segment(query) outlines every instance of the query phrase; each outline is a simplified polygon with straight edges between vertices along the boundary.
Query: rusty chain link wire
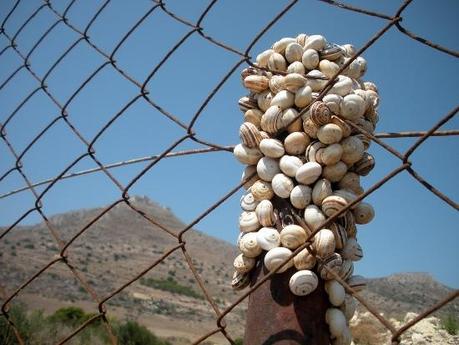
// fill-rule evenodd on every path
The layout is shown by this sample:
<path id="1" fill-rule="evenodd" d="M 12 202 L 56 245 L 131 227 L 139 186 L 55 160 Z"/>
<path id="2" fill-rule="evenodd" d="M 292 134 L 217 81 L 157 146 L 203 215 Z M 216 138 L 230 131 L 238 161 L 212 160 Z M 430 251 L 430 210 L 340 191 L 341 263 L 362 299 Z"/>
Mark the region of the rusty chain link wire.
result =
<path id="1" fill-rule="evenodd" d="M 5 15 L 0 27 L 0 37 L 7 40 L 8 45 L 0 51 L 0 56 L 9 51 L 13 51 L 23 63 L 0 84 L 0 93 L 19 71 L 25 70 L 32 76 L 38 86 L 30 92 L 0 126 L 0 136 L 15 159 L 15 165 L 0 177 L 0 182 L 15 171 L 20 174 L 26 186 L 0 195 L 1 199 L 29 189 L 34 197 L 34 205 L 0 234 L 0 240 L 31 213 L 37 212 L 40 216 L 59 247 L 59 253 L 11 294 L 0 290 L 3 300 L 1 311 L 20 345 L 25 343 L 9 314 L 9 305 L 23 290 L 43 273 L 59 262 L 64 263 L 97 306 L 99 312 L 68 334 L 59 344 L 64 344 L 96 320 L 102 320 L 112 344 L 118 344 L 107 315 L 106 302 L 111 299 L 154 268 L 173 253 L 180 251 L 201 290 L 214 312 L 216 323 L 214 329 L 195 340 L 193 344 L 198 344 L 215 334 L 220 333 L 233 345 L 233 340 L 226 330 L 225 317 L 276 272 L 271 272 L 244 293 L 228 307 L 222 310 L 210 294 L 189 253 L 183 235 L 222 204 L 242 187 L 243 181 L 205 210 L 177 234 L 136 207 L 130 200 L 129 191 L 138 181 L 160 161 L 168 157 L 208 153 L 218 151 L 232 152 L 233 146 L 224 146 L 201 139 L 194 130 L 194 124 L 208 104 L 230 77 L 245 63 L 253 66 L 250 54 L 253 47 L 280 18 L 292 9 L 298 0 L 291 1 L 253 38 L 244 51 L 240 51 L 210 36 L 201 25 L 218 0 L 212 0 L 194 24 L 167 9 L 167 1 L 152 0 L 151 8 L 129 29 L 111 52 L 106 52 L 92 41 L 87 33 L 112 0 L 107 0 L 101 5 L 84 29 L 79 29 L 70 22 L 67 13 L 78 0 L 72 0 L 61 14 L 50 0 L 45 0 L 22 24 L 15 33 L 9 31 L 8 22 L 15 13 L 21 0 L 17 0 L 9 12 Z M 95 223 L 121 202 L 125 204 L 151 224 L 167 233 L 176 240 L 176 245 L 164 249 L 162 256 L 114 291 L 101 297 L 91 287 L 85 274 L 78 270 L 67 253 L 70 246 Z M 238 60 L 207 96 L 189 122 L 184 124 L 178 117 L 159 106 L 150 96 L 147 84 L 179 47 L 191 37 L 197 35 L 217 47 L 238 56 Z M 184 132 L 160 154 L 104 165 L 100 160 L 93 146 L 100 137 L 129 107 L 141 98 Z M 43 211 L 42 199 L 53 187 L 60 180 L 76 177 L 100 171 L 107 176 L 119 190 L 119 198 L 105 208 L 66 242 L 60 236 Z M 110 67 L 137 89 L 137 94 L 126 103 L 120 112 L 114 115 L 92 139 L 88 139 L 74 125 L 67 109 L 73 100 L 97 74 Z M 116 56 L 126 40 L 152 14 L 160 11 L 188 30 L 149 73 L 146 79 L 140 81 L 125 72 L 117 65 Z M 454 117 L 459 109 L 459 105 L 445 115 L 427 132 L 369 133 L 350 122 L 351 126 L 400 160 L 400 165 L 371 187 L 354 201 L 326 220 L 312 232 L 307 241 L 321 228 L 329 224 L 340 215 L 400 173 L 406 171 L 419 183 L 452 208 L 459 210 L 459 205 L 429 183 L 412 167 L 411 156 L 430 136 L 446 136 L 459 135 L 459 130 L 438 131 L 440 127 Z M 86 152 L 78 157 L 55 177 L 34 183 L 24 172 L 22 158 L 39 139 L 57 123 L 64 124 L 86 148 Z M 73 49 L 84 42 L 104 60 L 63 104 L 59 102 L 47 85 L 46 81 L 50 74 Z M 11 143 L 5 128 L 24 105 L 38 92 L 47 98 L 58 108 L 60 113 L 19 153 Z M 432 48 L 458 58 L 459 53 L 423 38 L 405 28 L 401 23 L 405 9 L 410 5 L 411 0 L 405 0 L 393 15 L 384 14 L 330 0 L 317 0 L 341 9 L 385 20 L 385 26 L 363 45 L 349 62 L 336 73 L 335 77 L 355 59 L 382 37 L 390 28 L 395 27 L 400 33 Z M 61 23 L 77 35 L 77 39 L 63 52 L 41 78 L 31 67 L 30 56 L 42 43 L 47 36 Z M 392 335 L 392 344 L 399 344 L 401 335 L 412 326 L 459 296 L 458 289 L 414 319 L 397 329 L 373 306 L 336 275 L 336 279 L 372 314 L 377 318 Z M 34 17 L 44 11 L 53 13 L 55 20 L 29 51 L 23 51 L 16 41 L 17 36 L 26 28 Z M 149 162 L 126 186 L 117 180 L 109 169 L 139 162 Z M 401 153 L 380 139 L 401 137 L 418 137 L 417 141 L 405 152 Z M 83 158 L 89 158 L 96 164 L 97 168 L 69 173 Z M 173 151 L 179 144 L 191 140 L 207 148 L 182 151 Z M 319 97 L 323 97 L 332 85 L 335 78 L 331 78 Z M 293 252 L 284 264 L 308 245 L 307 242 Z M 40 186 L 46 186 L 41 193 L 36 189 Z"/>

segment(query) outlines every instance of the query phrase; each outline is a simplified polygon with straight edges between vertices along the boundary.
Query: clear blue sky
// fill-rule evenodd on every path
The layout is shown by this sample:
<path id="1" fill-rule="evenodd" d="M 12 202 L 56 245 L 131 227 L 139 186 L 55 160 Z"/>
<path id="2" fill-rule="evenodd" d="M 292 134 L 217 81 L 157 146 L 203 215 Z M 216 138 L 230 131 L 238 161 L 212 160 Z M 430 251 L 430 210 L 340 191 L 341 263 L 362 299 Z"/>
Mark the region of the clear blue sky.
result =
<path id="1" fill-rule="evenodd" d="M 366 256 L 356 266 L 356 273 L 371 277 L 384 276 L 395 272 L 416 271 L 429 272 L 440 281 L 452 287 L 459 287 L 459 217 L 456 211 L 431 194 L 406 173 L 402 173 L 367 199 L 376 209 L 376 218 L 371 224 L 361 227 L 358 237 Z M 381 97 L 379 131 L 426 130 L 457 104 L 459 93 L 457 82 L 459 67 L 457 59 L 413 41 L 393 28 L 363 55 L 369 63 L 365 79 L 377 83 Z M 193 219 L 238 183 L 243 167 L 228 152 L 165 159 L 132 187 L 130 195 L 145 195 L 172 209 L 185 223 Z M 152 99 L 185 122 L 190 120 L 209 92 L 238 60 L 238 56 L 210 44 L 195 33 L 173 55 L 148 84 Z M 315 1 L 300 1 L 251 49 L 252 58 L 280 38 L 301 33 L 322 34 L 330 41 L 342 44 L 351 43 L 359 47 L 385 25 L 385 21 L 343 10 Z M 95 142 L 96 157 L 105 164 L 159 153 L 183 134 L 183 130 L 165 118 L 144 101 L 139 99 Z M 138 89 L 124 79 L 111 66 L 106 66 L 68 105 L 69 120 L 90 141 L 109 119 L 138 94 Z M 125 41 L 116 54 L 117 65 L 141 83 L 166 53 L 189 29 L 157 10 Z M 226 1 L 217 2 L 202 24 L 205 33 L 242 51 L 253 38 L 288 2 L 284 1 Z M 23 157 L 25 174 L 34 182 L 55 176 L 87 149 L 59 120 Z M 200 138 L 224 145 L 237 144 L 242 115 L 236 101 L 246 93 L 240 82 L 239 69 L 212 100 L 197 122 L 195 129 Z M 119 198 L 120 192 L 102 172 L 58 182 L 43 198 L 44 212 L 49 215 L 75 209 L 105 205 Z M 414 168 L 431 183 L 454 200 L 459 200 L 459 169 L 458 137 L 429 139 L 412 157 Z M 459 51 L 458 1 L 416 1 L 405 11 L 403 25 L 420 35 Z M 103 51 L 110 53 L 124 35 L 152 6 L 151 1 L 111 1 L 91 27 L 88 35 Z M 85 79 L 106 61 L 83 41 L 50 74 L 47 81 L 49 90 L 63 105 Z M 19 111 L 6 127 L 9 140 L 19 153 L 54 118 L 59 115 L 59 111 L 42 92 L 37 92 Z M 61 54 L 79 37 L 60 22 L 30 57 L 33 70 L 41 77 Z M 234 243 L 238 234 L 239 199 L 241 191 L 199 224 L 197 229 Z M 0 123 L 4 121 L 26 96 L 39 85 L 26 70 L 22 69 L 0 92 Z M 56 20 L 56 16 L 45 7 L 17 37 L 18 50 L 26 54 L 39 38 Z M 0 225 L 10 225 L 34 204 L 33 194 L 27 191 L 0 200 Z M 400 163 L 373 143 L 370 151 L 377 159 L 376 169 L 362 181 L 365 187 L 370 186 Z M 82 30 L 103 1 L 77 1 L 68 14 L 69 22 Z M 195 22 L 209 1 L 166 1 L 167 9 Z M 36 0 L 22 2 L 6 24 L 7 34 L 14 34 L 27 17 L 42 3 Z M 4 81 L 22 62 L 11 48 L 0 57 L 0 82 Z M 393 14 L 401 1 L 354 1 L 349 3 Z M 145 167 L 144 163 L 112 170 L 113 174 L 125 185 Z M 23 186 L 25 181 L 15 172 L 0 182 L 0 194 Z M 14 166 L 14 159 L 4 144 L 0 141 L 0 175 Z M 387 139 L 388 143 L 403 152 L 415 139 Z M 76 171 L 96 167 L 91 159 L 85 158 L 71 170 Z M 0 3 L 1 21 L 14 3 L 10 0 Z M 441 129 L 459 129 L 459 119 L 455 118 Z M 21 224 L 31 224 L 41 220 L 37 214 L 31 214 Z M 69 1 L 53 1 L 57 10 L 61 13 Z M 199 146 L 188 140 L 176 149 L 186 149 Z M 8 44 L 0 34 L 0 50 Z"/>

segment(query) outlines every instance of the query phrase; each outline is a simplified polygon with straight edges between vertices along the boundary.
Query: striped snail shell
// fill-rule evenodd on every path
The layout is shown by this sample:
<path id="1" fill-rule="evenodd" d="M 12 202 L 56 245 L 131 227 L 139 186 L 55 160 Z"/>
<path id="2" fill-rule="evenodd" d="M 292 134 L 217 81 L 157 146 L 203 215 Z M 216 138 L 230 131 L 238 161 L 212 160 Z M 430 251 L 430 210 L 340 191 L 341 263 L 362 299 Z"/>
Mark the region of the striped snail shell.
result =
<path id="1" fill-rule="evenodd" d="M 305 157 L 308 162 L 316 162 L 317 160 L 317 155 L 320 149 L 324 148 L 327 145 L 325 145 L 319 141 L 312 141 L 307 147 L 305 153 Z"/>
<path id="2" fill-rule="evenodd" d="M 255 265 L 256 261 L 254 258 L 250 258 L 243 255 L 244 254 L 239 254 L 235 259 L 233 263 L 233 265 L 236 271 L 243 274 L 249 272 Z"/>
<path id="3" fill-rule="evenodd" d="M 256 207 L 255 212 L 257 216 L 259 222 L 262 226 L 267 227 L 272 226 L 275 224 L 276 220 L 276 216 L 275 216 L 273 204 L 268 200 L 263 200 L 259 202 L 259 203 Z"/>
<path id="4" fill-rule="evenodd" d="M 306 242 L 307 235 L 306 231 L 299 225 L 291 224 L 283 228 L 280 233 L 280 240 L 282 245 L 287 248 L 291 249 L 295 249 L 301 245 Z"/>
<path id="5" fill-rule="evenodd" d="M 259 201 L 264 200 L 270 200 L 274 195 L 273 189 L 272 188 L 271 183 L 261 180 L 257 180 L 251 187 L 251 192 L 255 200 Z"/>
<path id="6" fill-rule="evenodd" d="M 358 224 L 366 224 L 368 223 L 374 218 L 375 214 L 373 207 L 369 204 L 365 202 L 361 202 L 354 208 L 353 213 L 355 218 L 355 222 Z"/>
<path id="7" fill-rule="evenodd" d="M 374 157 L 370 154 L 365 152 L 360 160 L 355 163 L 353 167 L 353 171 L 357 174 L 361 176 L 367 176 L 372 169 L 373 169 L 375 165 L 375 161 Z"/>
<path id="8" fill-rule="evenodd" d="M 247 273 L 243 273 L 236 271 L 235 271 L 232 278 L 231 285 L 234 290 L 241 290 L 248 286 L 250 283 L 249 275 Z"/>
<path id="9" fill-rule="evenodd" d="M 334 279 L 334 275 L 330 272 L 332 272 L 337 275 L 339 274 L 342 264 L 342 259 L 340 255 L 336 253 L 334 253 L 329 256 L 325 258 L 320 262 L 319 263 L 318 267 L 318 271 L 322 279 L 327 280 L 329 280 Z"/>
<path id="10" fill-rule="evenodd" d="M 244 122 L 240 127 L 239 131 L 239 135 L 243 144 L 250 148 L 258 148 L 258 147 L 260 143 L 263 138 L 260 132 L 257 127 L 253 124 L 249 122 Z"/>
<path id="11" fill-rule="evenodd" d="M 249 232 L 258 230 L 261 227 L 256 215 L 256 213 L 251 211 L 250 212 L 244 211 L 243 211 L 240 216 L 239 221 L 239 227 L 242 232 Z"/>
<path id="12" fill-rule="evenodd" d="M 272 249 L 280 246 L 280 237 L 279 232 L 274 228 L 268 227 L 264 227 L 259 230 L 258 230 L 256 234 L 258 243 L 262 249 L 268 251 Z"/>
<path id="13" fill-rule="evenodd" d="M 239 248 L 242 253 L 243 254 L 247 257 L 252 258 L 254 258 L 261 254 L 262 250 L 257 241 L 257 235 L 255 232 L 251 232 L 246 234 L 240 239 Z"/>
<path id="14" fill-rule="evenodd" d="M 309 252 L 308 248 L 306 248 L 302 250 L 293 258 L 295 268 L 298 270 L 312 269 L 316 264 L 317 260 L 316 257 Z"/>
<path id="15" fill-rule="evenodd" d="M 316 101 L 311 105 L 310 110 L 310 117 L 313 122 L 319 127 L 324 125 L 330 122 L 332 113 L 328 107 L 324 102 L 320 101 Z"/>
<path id="16" fill-rule="evenodd" d="M 238 100 L 238 104 L 241 111 L 245 113 L 247 111 L 252 109 L 256 109 L 258 105 L 257 101 L 254 97 L 250 96 L 243 96 Z"/>
<path id="17" fill-rule="evenodd" d="M 347 232 L 346 231 L 343 226 L 337 223 L 332 223 L 329 225 L 329 229 L 333 232 L 335 239 L 336 249 L 343 249 L 346 244 L 348 240 Z"/>
<path id="18" fill-rule="evenodd" d="M 350 260 L 343 260 L 340 270 L 338 274 L 341 279 L 346 280 L 353 274 L 354 269 L 354 265 L 352 261 Z"/>
<path id="19" fill-rule="evenodd" d="M 248 75 L 244 80 L 244 86 L 248 89 L 254 92 L 258 93 L 267 89 L 268 89 L 269 85 L 269 80 L 266 76 L 258 75 Z"/>
<path id="20" fill-rule="evenodd" d="M 318 206 L 322 206 L 322 201 L 327 197 L 331 195 L 332 195 L 332 187 L 330 182 L 326 179 L 320 179 L 316 181 L 312 190 L 312 200 L 314 204 Z"/>
<path id="21" fill-rule="evenodd" d="M 354 215 L 352 211 L 348 210 L 344 215 L 343 217 L 339 217 L 337 220 L 338 223 L 343 226 L 347 234 L 348 238 L 353 238 L 355 237 L 357 232 L 355 219 Z"/>
<path id="22" fill-rule="evenodd" d="M 322 210 L 324 214 L 328 217 L 329 217 L 340 211 L 340 210 L 348 205 L 348 203 L 346 199 L 341 196 L 335 194 L 327 197 L 322 201 Z M 340 217 L 345 215 L 341 214 Z"/>
<path id="23" fill-rule="evenodd" d="M 328 229 L 322 229 L 316 233 L 314 237 L 313 247 L 314 247 L 318 255 L 323 258 L 327 257 L 332 254 L 335 250 L 336 245 L 335 244 L 335 240 L 334 235 L 332 231 Z"/>
<path id="24" fill-rule="evenodd" d="M 269 271 L 273 271 L 280 265 L 290 256 L 292 255 L 292 251 L 290 249 L 283 247 L 277 247 L 272 249 L 267 252 L 264 258 L 264 265 Z M 289 260 L 284 266 L 277 271 L 278 274 L 284 272 L 288 269 L 293 266 L 293 260 Z"/>
<path id="25" fill-rule="evenodd" d="M 262 116 L 260 125 L 263 130 L 270 134 L 274 134 L 278 132 L 282 127 L 282 109 L 277 105 L 271 105 Z"/>
<path id="26" fill-rule="evenodd" d="M 309 294 L 317 288 L 318 284 L 318 278 L 315 273 L 309 270 L 300 270 L 293 274 L 289 281 L 290 291 L 295 295 L 300 296 L 304 296 Z"/>
<path id="27" fill-rule="evenodd" d="M 252 193 L 250 192 L 241 197 L 240 203 L 241 207 L 244 211 L 255 211 L 256 208 L 259 203 L 259 201 L 256 201 L 254 198 Z"/>

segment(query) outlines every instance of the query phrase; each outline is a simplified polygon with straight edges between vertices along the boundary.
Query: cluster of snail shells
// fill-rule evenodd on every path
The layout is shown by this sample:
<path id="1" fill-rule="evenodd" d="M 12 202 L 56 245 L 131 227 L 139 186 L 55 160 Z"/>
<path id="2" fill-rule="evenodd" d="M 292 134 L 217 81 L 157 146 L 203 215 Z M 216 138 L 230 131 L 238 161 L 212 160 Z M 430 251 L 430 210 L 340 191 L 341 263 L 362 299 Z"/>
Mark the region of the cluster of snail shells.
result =
<path id="1" fill-rule="evenodd" d="M 379 98 L 376 86 L 361 79 L 366 71 L 366 60 L 359 56 L 342 72 L 322 100 L 316 100 L 327 82 L 356 52 L 351 44 L 341 45 L 328 43 L 323 36 L 301 34 L 294 38 L 283 38 L 257 56 L 255 66 L 244 69 L 241 74 L 243 84 L 250 92 L 239 100 L 239 106 L 244 115 L 244 122 L 240 128 L 241 143 L 234 148 L 234 156 L 242 163 L 247 165 L 242 177 L 247 191 L 241 198 L 242 213 L 239 220 L 240 233 L 238 244 L 241 253 L 234 261 L 235 271 L 232 284 L 234 288 L 241 289 L 248 285 L 248 274 L 255 265 L 259 256 L 265 251 L 263 263 L 268 270 L 274 270 L 300 246 L 317 226 L 342 208 L 353 202 L 364 191 L 360 184 L 360 177 L 368 174 L 376 164 L 373 156 L 366 152 L 371 142 L 365 133 L 373 133 L 378 119 L 377 109 Z M 310 244 L 314 255 L 305 248 L 276 273 L 282 273 L 292 266 L 298 271 L 291 276 L 289 283 L 292 293 L 299 296 L 309 294 L 317 287 L 319 279 L 325 280 L 331 306 L 326 316 L 334 344 L 348 344 L 351 338 L 347 324 L 355 309 L 353 299 L 333 277 L 331 270 L 357 291 L 365 286 L 364 278 L 353 275 L 353 262 L 362 259 L 362 249 L 357 241 L 357 224 L 366 224 L 374 218 L 374 211 L 371 205 L 360 201 L 338 217 L 335 221 L 316 233 Z M 276 212 L 271 201 L 273 197 L 287 199 L 298 213 L 303 215 L 307 228 L 292 224 L 276 230 Z"/>

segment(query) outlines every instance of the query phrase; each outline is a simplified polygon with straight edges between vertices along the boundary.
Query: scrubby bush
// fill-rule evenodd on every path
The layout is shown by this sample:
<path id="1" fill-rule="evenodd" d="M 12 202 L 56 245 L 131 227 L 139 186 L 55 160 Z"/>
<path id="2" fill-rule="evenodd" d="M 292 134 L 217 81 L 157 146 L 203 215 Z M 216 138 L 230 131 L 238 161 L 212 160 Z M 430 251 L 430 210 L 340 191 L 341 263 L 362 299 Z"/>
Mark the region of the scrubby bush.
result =
<path id="1" fill-rule="evenodd" d="M 141 284 L 150 287 L 161 290 L 179 294 L 199 299 L 203 299 L 202 295 L 198 294 L 196 291 L 189 287 L 180 284 L 171 277 L 169 277 L 166 279 L 142 278 L 140 281 Z"/>
<path id="2" fill-rule="evenodd" d="M 441 327 L 445 330 L 451 335 L 457 335 L 459 330 L 459 321 L 454 315 L 450 314 L 445 316 L 441 319 Z"/>

